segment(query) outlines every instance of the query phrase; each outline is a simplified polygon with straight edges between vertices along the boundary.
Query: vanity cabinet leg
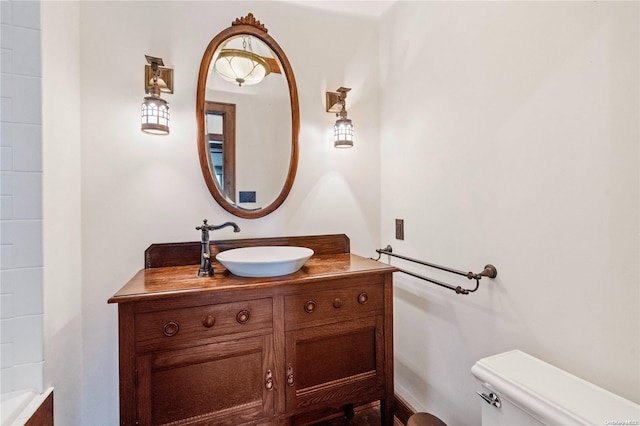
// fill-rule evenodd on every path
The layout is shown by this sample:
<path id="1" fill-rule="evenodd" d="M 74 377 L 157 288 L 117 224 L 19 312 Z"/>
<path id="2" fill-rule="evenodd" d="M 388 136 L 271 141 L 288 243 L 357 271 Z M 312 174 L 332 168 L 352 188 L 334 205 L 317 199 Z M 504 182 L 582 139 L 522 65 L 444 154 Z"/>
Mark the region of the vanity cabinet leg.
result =
<path id="1" fill-rule="evenodd" d="M 394 426 L 394 410 L 393 397 L 386 399 L 380 401 L 380 405 L 381 425 L 386 426 Z"/>
<path id="2" fill-rule="evenodd" d="M 346 419 L 350 420 L 354 418 L 355 414 L 353 404 L 348 404 L 344 406 L 344 415 Z"/>

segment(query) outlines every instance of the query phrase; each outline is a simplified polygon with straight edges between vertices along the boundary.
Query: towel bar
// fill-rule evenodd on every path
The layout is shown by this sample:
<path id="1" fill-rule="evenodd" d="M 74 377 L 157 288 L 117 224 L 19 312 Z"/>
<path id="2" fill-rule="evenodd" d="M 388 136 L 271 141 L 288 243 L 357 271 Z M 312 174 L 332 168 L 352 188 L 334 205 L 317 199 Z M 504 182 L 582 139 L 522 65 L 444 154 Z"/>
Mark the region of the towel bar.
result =
<path id="1" fill-rule="evenodd" d="M 422 275 L 399 268 L 398 271 L 432 283 L 454 291 L 458 294 L 468 294 L 476 291 L 479 287 L 479 282 L 482 277 L 495 278 L 497 275 L 497 271 L 496 267 L 490 264 L 487 264 L 481 273 L 466 272 L 443 266 L 415 259 L 394 253 L 391 246 L 388 245 L 384 248 L 375 250 L 379 255 L 377 259 L 373 260 L 379 260 L 383 254 L 419 264 L 451 273 L 467 277 L 467 278 L 476 280 L 476 284 L 475 288 L 471 289 L 464 288 L 460 286 L 454 286 Z"/>

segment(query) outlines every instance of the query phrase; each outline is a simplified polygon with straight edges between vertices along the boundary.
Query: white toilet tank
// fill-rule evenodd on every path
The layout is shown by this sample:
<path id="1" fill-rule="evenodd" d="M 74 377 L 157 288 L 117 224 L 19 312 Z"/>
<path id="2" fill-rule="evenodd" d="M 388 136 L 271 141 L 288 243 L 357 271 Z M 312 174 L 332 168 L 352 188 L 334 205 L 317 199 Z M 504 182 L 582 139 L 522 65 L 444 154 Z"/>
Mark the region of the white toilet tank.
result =
<path id="1" fill-rule="evenodd" d="M 484 401 L 482 403 L 482 426 L 505 426 L 556 425 L 560 426 L 581 425 L 622 425 L 627 426 L 640 425 L 640 405 L 634 403 L 518 350 L 514 350 L 479 360 L 471 369 L 472 373 L 480 381 Z"/>

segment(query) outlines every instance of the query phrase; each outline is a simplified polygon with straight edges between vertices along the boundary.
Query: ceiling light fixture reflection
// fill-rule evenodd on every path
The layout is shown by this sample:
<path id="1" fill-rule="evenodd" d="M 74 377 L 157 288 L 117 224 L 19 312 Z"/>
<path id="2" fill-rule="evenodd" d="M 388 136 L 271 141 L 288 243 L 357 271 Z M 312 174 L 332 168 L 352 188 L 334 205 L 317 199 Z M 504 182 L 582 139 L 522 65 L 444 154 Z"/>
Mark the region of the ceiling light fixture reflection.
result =
<path id="1" fill-rule="evenodd" d="M 236 83 L 240 86 L 245 85 L 254 85 L 260 83 L 271 71 L 271 66 L 267 60 L 252 51 L 251 38 L 247 37 L 243 37 L 243 49 L 223 49 L 221 50 L 215 63 L 215 70 L 221 78 L 232 83 Z"/>

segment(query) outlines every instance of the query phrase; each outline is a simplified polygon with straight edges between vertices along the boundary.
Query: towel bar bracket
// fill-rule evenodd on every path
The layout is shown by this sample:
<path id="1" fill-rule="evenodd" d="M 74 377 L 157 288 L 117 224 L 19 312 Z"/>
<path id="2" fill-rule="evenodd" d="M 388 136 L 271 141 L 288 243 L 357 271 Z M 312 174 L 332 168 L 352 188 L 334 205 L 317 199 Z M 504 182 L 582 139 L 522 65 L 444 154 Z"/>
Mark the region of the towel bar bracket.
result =
<path id="1" fill-rule="evenodd" d="M 470 271 L 466 276 L 470 279 L 480 279 L 481 277 L 496 278 L 497 276 L 497 271 L 496 267 L 490 264 L 486 264 L 484 270 L 478 274 L 474 274 Z"/>

